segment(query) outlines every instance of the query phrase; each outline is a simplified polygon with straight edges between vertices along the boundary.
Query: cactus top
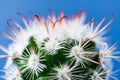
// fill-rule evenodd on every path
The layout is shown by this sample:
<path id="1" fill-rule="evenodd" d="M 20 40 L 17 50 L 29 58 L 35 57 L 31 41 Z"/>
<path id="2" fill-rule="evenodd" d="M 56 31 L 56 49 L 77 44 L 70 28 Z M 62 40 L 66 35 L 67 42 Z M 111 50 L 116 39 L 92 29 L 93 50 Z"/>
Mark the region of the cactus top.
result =
<path id="1" fill-rule="evenodd" d="M 113 56 L 114 53 L 119 53 L 114 51 L 115 49 L 115 45 L 109 47 L 108 43 L 105 40 L 104 33 L 106 29 L 111 23 L 113 20 L 113 16 L 112 18 L 109 22 L 102 27 L 101 26 L 104 21 L 105 21 L 106 17 L 103 18 L 97 26 L 93 26 L 95 21 L 93 18 L 90 22 L 86 23 L 85 24 L 86 15 L 85 11 L 81 10 L 76 14 L 71 17 L 64 16 L 63 12 L 61 12 L 60 16 L 58 17 L 54 16 L 56 15 L 48 16 L 48 18 L 40 17 L 36 15 L 34 15 L 32 19 L 27 19 L 22 15 L 19 12 L 19 15 L 24 23 L 26 27 L 23 27 L 16 22 L 17 21 L 11 19 L 7 22 L 9 27 L 12 34 L 8 34 L 4 33 L 3 35 L 7 38 L 13 42 L 6 48 L 0 45 L 0 49 L 4 51 L 8 55 L 1 55 L 0 57 L 4 58 L 8 58 L 7 62 L 5 66 L 5 71 L 4 69 L 5 75 L 1 77 L 7 80 L 107 80 L 110 76 L 112 65 L 113 65 L 111 59 L 113 58 L 115 59 L 120 57 L 116 56 Z M 11 21 L 15 24 L 16 28 L 13 28 L 10 24 Z"/>

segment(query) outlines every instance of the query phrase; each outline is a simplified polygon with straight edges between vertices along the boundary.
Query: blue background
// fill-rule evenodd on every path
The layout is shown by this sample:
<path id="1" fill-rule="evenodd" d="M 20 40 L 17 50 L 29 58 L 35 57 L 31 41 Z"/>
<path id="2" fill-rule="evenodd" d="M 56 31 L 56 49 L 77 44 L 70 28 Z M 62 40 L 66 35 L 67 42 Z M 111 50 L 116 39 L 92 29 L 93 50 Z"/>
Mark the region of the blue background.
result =
<path id="1" fill-rule="evenodd" d="M 20 12 L 24 15 L 28 17 L 31 17 L 32 14 L 38 14 L 40 16 L 45 16 L 51 13 L 49 10 L 52 9 L 55 13 L 57 16 L 61 11 L 65 11 L 64 12 L 66 16 L 71 16 L 77 12 L 82 9 L 86 11 L 87 15 L 87 17 L 86 22 L 90 20 L 94 17 L 95 19 L 96 25 L 98 24 L 103 17 L 107 14 L 108 16 L 107 20 L 104 22 L 107 23 L 111 18 L 112 14 L 114 14 L 114 19 L 113 23 L 109 26 L 108 31 L 109 32 L 105 35 L 110 37 L 109 38 L 108 42 L 110 46 L 111 45 L 117 41 L 119 41 L 118 42 L 117 46 L 116 44 L 117 50 L 120 50 L 120 0 L 0 0 L 0 36 L 2 32 L 9 32 L 9 30 L 6 23 L 7 19 L 11 18 L 15 20 L 21 24 L 23 24 L 19 17 L 18 17 L 17 13 Z M 10 41 L 6 39 L 1 36 L 0 37 L 0 44 L 3 45 L 7 47 L 8 43 L 10 43 Z M 6 59 L 0 59 L 0 70 L 2 69 L 5 63 Z M 115 66 L 113 70 L 119 69 L 120 67 L 120 63 L 117 62 L 119 61 L 114 61 L 115 64 L 113 65 Z M 118 78 L 118 80 L 120 80 L 120 72 L 117 72 L 117 75 L 114 76 Z M 0 51 L 0 54 L 5 54 L 4 52 Z M 3 75 L 2 71 L 1 73 L 0 71 L 0 75 Z M 2 80 L 1 77 L 0 80 Z M 112 79 L 110 80 L 115 80 L 113 79 Z"/>

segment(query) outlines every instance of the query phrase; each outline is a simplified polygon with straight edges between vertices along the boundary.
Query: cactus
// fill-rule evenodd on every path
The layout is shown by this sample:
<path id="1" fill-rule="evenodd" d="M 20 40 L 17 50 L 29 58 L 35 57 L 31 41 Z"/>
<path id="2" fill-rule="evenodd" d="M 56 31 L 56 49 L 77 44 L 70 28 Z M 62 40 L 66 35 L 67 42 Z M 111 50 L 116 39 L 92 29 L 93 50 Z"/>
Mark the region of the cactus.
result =
<path id="1" fill-rule="evenodd" d="M 60 17 L 56 17 L 55 15 L 49 16 L 47 17 L 49 18 L 40 17 L 36 15 L 34 15 L 32 19 L 26 19 L 23 15 L 19 13 L 19 15 L 24 23 L 25 25 L 25 29 L 14 20 L 11 19 L 7 22 L 9 27 L 12 34 L 8 34 L 4 33 L 3 35 L 7 38 L 13 42 L 6 48 L 0 45 L 0 49 L 4 51 L 8 55 L 1 55 L 0 57 L 2 58 L 6 58 L 8 59 L 4 68 L 3 72 L 5 72 L 5 76 L 0 76 L 6 80 L 108 80 L 110 76 L 110 73 L 112 73 L 112 64 L 113 66 L 111 59 L 115 59 L 119 58 L 118 56 L 114 56 L 114 53 L 118 53 L 119 52 L 115 52 L 115 44 L 111 46 L 110 47 L 106 41 L 105 42 L 104 32 L 106 28 L 110 25 L 113 20 L 113 16 L 112 18 L 107 24 L 102 27 L 101 26 L 105 20 L 106 18 L 105 16 L 96 27 L 95 25 L 94 27 L 94 19 L 87 23 L 85 23 L 86 14 L 85 11 L 81 10 L 76 14 L 69 18 L 66 16 L 64 16 L 63 11 L 60 15 Z M 15 24 L 16 28 L 13 28 L 10 24 L 11 21 Z"/>

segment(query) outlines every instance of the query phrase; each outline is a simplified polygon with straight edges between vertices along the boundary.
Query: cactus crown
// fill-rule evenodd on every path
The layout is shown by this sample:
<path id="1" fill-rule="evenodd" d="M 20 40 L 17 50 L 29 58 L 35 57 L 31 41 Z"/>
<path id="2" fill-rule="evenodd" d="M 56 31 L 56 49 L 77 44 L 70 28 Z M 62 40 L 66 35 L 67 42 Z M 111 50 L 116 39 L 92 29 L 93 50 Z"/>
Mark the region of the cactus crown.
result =
<path id="1" fill-rule="evenodd" d="M 85 12 L 81 10 L 71 18 L 64 16 L 63 12 L 61 13 L 60 18 L 56 18 L 54 15 L 50 17 L 49 15 L 47 19 L 43 18 L 38 17 L 40 16 L 35 15 L 34 14 L 33 19 L 27 20 L 23 15 L 19 14 L 23 21 L 26 27 L 25 29 L 19 25 L 16 21 L 12 20 L 8 20 L 8 24 L 12 33 L 14 33 L 12 35 L 4 34 L 5 37 L 13 41 L 12 44 L 10 44 L 8 48 L 4 48 L 3 46 L 0 46 L 0 50 L 1 49 L 8 54 L 4 56 L 1 57 L 8 58 L 8 60 L 6 64 L 4 72 L 5 72 L 5 76 L 3 76 L 4 79 L 9 80 L 107 80 L 111 71 L 112 65 L 111 58 L 115 58 L 112 53 L 115 51 L 114 45 L 110 47 L 108 46 L 107 42 L 104 41 L 103 32 L 111 23 L 113 19 L 113 18 L 104 26 L 101 29 L 100 27 L 104 21 L 105 21 L 106 17 L 103 18 L 99 24 L 95 27 L 94 26 L 94 19 L 93 19 L 89 22 L 86 24 L 84 23 L 86 15 L 86 13 Z M 17 28 L 15 29 L 10 26 L 9 22 L 13 22 L 16 26 Z"/>

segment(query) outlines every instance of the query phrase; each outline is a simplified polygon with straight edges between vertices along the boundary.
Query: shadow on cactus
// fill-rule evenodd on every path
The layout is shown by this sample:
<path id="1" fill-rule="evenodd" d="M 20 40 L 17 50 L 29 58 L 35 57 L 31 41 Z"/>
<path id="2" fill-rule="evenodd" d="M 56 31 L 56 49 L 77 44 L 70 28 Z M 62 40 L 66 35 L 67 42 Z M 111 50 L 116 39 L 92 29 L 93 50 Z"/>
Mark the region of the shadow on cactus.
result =
<path id="1" fill-rule="evenodd" d="M 25 25 L 25 29 L 15 21 L 11 19 L 8 20 L 8 25 L 12 34 L 7 34 L 5 33 L 2 35 L 13 42 L 6 48 L 0 45 L 0 49 L 4 51 L 8 55 L 1 55 L 0 57 L 2 58 L 6 58 L 8 59 L 3 71 L 5 75 L 1 77 L 7 80 L 105 80 L 109 79 L 110 76 L 111 78 L 113 64 L 112 63 L 111 59 L 119 59 L 119 56 L 113 56 L 119 52 L 115 52 L 115 43 L 111 48 L 105 40 L 104 33 L 106 29 L 111 23 L 113 20 L 113 16 L 112 18 L 107 24 L 102 27 L 101 26 L 104 21 L 105 21 L 106 17 L 103 18 L 97 26 L 94 26 L 94 19 L 87 23 L 85 23 L 86 13 L 82 10 L 76 14 L 69 18 L 65 16 L 63 12 L 62 11 L 60 15 L 61 16 L 57 17 L 54 15 L 50 16 L 49 15 L 47 19 L 43 17 L 42 18 L 38 17 L 40 16 L 34 15 L 32 19 L 26 19 L 22 14 L 18 14 L 21 18 Z M 10 24 L 11 22 L 15 24 L 16 28 L 13 28 Z"/>

